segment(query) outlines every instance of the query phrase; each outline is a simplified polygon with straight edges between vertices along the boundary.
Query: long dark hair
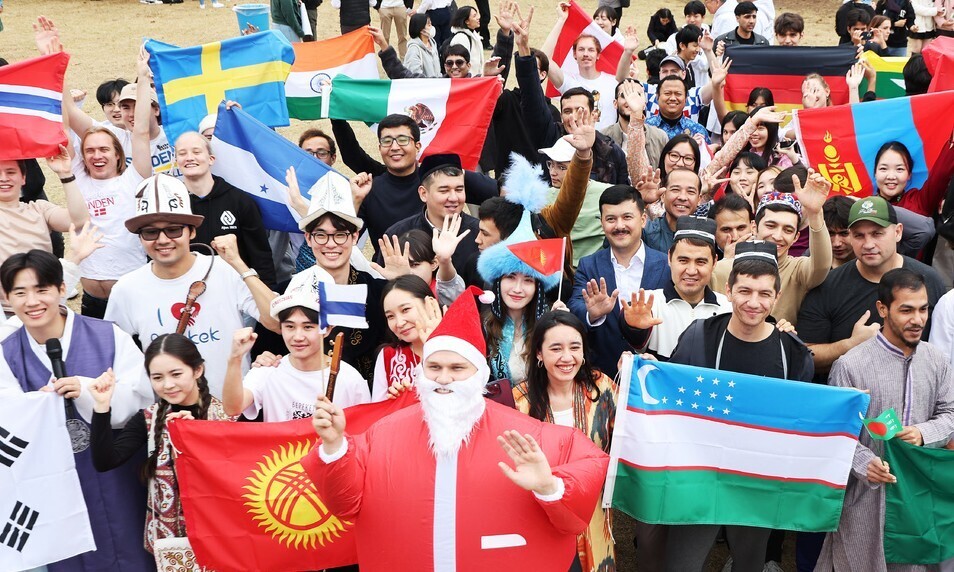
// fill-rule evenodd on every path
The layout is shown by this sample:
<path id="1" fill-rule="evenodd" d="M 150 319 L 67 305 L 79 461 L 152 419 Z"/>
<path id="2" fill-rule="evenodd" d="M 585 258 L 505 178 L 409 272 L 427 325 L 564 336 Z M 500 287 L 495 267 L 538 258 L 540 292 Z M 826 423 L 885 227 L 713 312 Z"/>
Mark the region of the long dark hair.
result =
<path id="1" fill-rule="evenodd" d="M 584 361 L 575 377 L 575 382 L 582 385 L 584 392 L 590 400 L 596 402 L 599 398 L 599 390 L 596 383 L 600 375 L 600 371 L 591 365 L 586 331 L 582 322 L 570 312 L 558 310 L 548 312 L 539 318 L 533 331 L 528 354 L 527 376 L 528 398 L 530 406 L 528 415 L 539 420 L 545 420 L 550 406 L 548 391 L 549 380 L 547 371 L 535 356 L 542 351 L 545 335 L 552 328 L 563 325 L 573 328 L 581 335 Z"/>
<path id="2" fill-rule="evenodd" d="M 487 342 L 487 357 L 490 358 L 498 353 L 500 349 L 500 343 L 503 336 L 503 326 L 508 316 L 508 311 L 504 303 L 501 299 L 501 286 L 502 276 L 494 280 L 492 290 L 495 296 L 490 308 L 484 311 L 483 323 Z M 529 303 L 523 308 L 524 326 L 522 335 L 526 336 L 534 331 L 540 316 L 544 314 L 547 303 L 545 288 L 540 280 L 535 280 L 535 292 Z M 530 354 L 529 345 L 525 344 L 523 357 L 527 359 Z"/>
<path id="3" fill-rule="evenodd" d="M 777 157 L 775 148 L 779 140 L 778 136 L 779 128 L 779 124 L 767 122 L 761 124 L 765 126 L 767 133 L 767 139 L 764 147 L 761 153 L 757 153 L 764 159 L 767 165 L 771 165 L 777 163 Z M 753 109 L 748 117 L 753 117 L 763 106 Z M 747 143 L 744 150 L 755 152 L 752 148 L 750 143 Z"/>
<path id="4" fill-rule="evenodd" d="M 382 290 L 381 301 L 382 307 L 385 298 L 394 290 L 400 290 L 413 296 L 423 302 L 428 297 L 434 297 L 434 294 L 427 283 L 417 275 L 409 274 L 388 281 Z M 383 345 L 389 345 L 393 347 L 398 347 L 404 345 L 388 327 L 386 335 L 389 342 Z"/>
<path id="5" fill-rule="evenodd" d="M 204 365 L 204 360 L 194 343 L 184 335 L 172 333 L 161 335 L 152 341 L 144 353 L 146 371 L 149 372 L 151 362 L 159 355 L 168 354 L 181 361 L 190 368 L 195 370 Z M 147 459 L 143 471 L 145 481 L 155 476 L 158 457 L 160 453 L 160 438 L 164 429 L 166 418 L 171 406 L 166 400 L 161 400 L 153 422 L 155 449 Z M 197 380 L 199 395 L 198 412 L 197 419 L 207 419 L 211 398 L 208 382 L 204 372 Z"/>

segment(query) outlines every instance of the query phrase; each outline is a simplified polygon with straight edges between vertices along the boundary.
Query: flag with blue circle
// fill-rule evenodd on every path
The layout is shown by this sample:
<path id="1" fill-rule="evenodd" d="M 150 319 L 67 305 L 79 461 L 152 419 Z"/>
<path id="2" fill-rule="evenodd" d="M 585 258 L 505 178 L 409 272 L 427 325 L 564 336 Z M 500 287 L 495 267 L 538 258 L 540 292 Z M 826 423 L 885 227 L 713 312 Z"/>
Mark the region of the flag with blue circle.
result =
<path id="1" fill-rule="evenodd" d="M 289 42 L 280 34 L 274 31 L 267 31 L 197 46 L 180 47 L 149 39 L 144 46 L 150 55 L 149 64 L 153 73 L 164 127 L 170 142 L 174 144 L 180 134 L 196 129 L 203 117 L 215 111 L 222 100 L 232 100 L 240 103 L 246 112 L 270 127 L 288 126 L 289 121 L 284 84 L 294 60 L 294 52 Z"/>

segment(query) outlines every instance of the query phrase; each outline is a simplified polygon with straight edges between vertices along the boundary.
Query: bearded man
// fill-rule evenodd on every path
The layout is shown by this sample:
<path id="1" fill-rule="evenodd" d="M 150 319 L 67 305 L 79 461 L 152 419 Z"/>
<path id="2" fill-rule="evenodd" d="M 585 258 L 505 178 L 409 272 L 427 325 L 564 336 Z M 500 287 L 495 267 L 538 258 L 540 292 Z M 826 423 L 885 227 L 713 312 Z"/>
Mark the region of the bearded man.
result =
<path id="1" fill-rule="evenodd" d="M 434 571 L 504 570 L 568 570 L 576 555 L 576 537 L 586 528 L 598 501 L 609 458 L 579 431 L 538 421 L 484 398 L 482 393 L 489 376 L 485 344 L 473 295 L 466 293 L 456 300 L 424 345 L 422 366 L 417 367 L 415 385 L 420 403 L 391 414 L 360 435 L 347 435 L 344 411 L 323 397 L 317 402 L 313 423 L 322 443 L 315 454 L 307 455 L 301 462 L 330 510 L 345 520 L 355 520 L 359 564 L 363 572 L 390 571 L 402 566 Z M 472 286 L 471 294 L 481 292 Z"/>

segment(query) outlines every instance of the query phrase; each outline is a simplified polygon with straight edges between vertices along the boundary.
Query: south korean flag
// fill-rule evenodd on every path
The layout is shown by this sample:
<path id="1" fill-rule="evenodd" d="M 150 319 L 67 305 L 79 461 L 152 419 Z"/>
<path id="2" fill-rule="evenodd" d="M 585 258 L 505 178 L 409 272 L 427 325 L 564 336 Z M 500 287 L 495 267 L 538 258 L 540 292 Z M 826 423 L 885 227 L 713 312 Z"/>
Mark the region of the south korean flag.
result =
<path id="1" fill-rule="evenodd" d="M 31 392 L 19 395 L 4 395 L 0 402 L 0 521 L 0 572 L 27 570 L 96 549 L 67 431 L 63 399 L 54 393 Z"/>

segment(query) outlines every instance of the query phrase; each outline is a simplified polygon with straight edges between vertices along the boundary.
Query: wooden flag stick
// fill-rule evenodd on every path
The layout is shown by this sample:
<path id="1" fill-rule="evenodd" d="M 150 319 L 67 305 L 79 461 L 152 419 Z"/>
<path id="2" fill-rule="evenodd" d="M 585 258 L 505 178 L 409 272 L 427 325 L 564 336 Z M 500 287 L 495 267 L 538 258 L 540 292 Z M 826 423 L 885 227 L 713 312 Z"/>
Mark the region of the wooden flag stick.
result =
<path id="1" fill-rule="evenodd" d="M 344 344 L 343 340 L 344 336 L 344 332 L 340 332 L 336 335 L 333 349 L 328 383 L 325 394 L 329 401 L 333 401 L 337 376 L 339 372 L 340 368 L 342 348 Z"/>

